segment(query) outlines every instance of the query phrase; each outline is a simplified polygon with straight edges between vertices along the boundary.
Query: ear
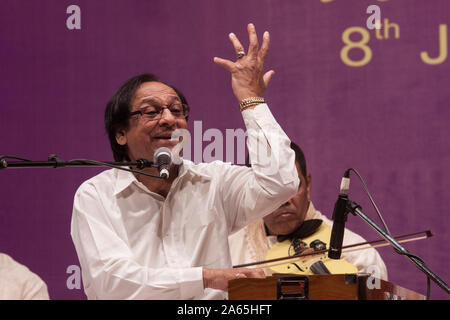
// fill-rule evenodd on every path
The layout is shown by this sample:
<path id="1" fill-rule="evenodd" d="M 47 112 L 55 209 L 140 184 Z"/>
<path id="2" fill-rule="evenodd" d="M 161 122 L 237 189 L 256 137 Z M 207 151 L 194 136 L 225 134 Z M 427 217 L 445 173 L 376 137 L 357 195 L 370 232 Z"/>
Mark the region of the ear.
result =
<path id="1" fill-rule="evenodd" d="M 122 146 L 127 144 L 127 140 L 126 131 L 122 130 L 120 130 L 116 132 L 116 141 L 119 145 L 123 145 Z"/>
<path id="2" fill-rule="evenodd" d="M 312 181 L 312 177 L 311 174 L 307 174 L 306 180 L 307 186 L 306 185 L 307 189 L 307 194 L 308 200 L 310 200 L 311 186 Z"/>

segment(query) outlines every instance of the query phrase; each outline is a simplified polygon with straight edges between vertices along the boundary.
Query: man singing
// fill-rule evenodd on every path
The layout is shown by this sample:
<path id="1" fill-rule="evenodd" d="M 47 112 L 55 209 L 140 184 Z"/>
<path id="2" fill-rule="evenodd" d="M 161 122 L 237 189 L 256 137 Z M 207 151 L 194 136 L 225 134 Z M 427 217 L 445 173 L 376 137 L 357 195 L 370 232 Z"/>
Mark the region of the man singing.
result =
<path id="1" fill-rule="evenodd" d="M 237 99 L 248 133 L 247 146 L 252 159 L 252 167 L 235 166 L 218 161 L 196 164 L 184 159 L 180 165 L 171 164 L 167 181 L 116 169 L 107 170 L 84 182 L 77 191 L 74 199 L 71 234 L 81 264 L 85 293 L 89 299 L 224 299 L 229 280 L 242 277 L 265 277 L 262 269 L 244 268 L 233 269 L 228 244 L 228 235 L 259 219 L 273 211 L 296 194 L 299 184 L 295 163 L 295 154 L 290 148 L 290 140 L 275 120 L 262 96 L 274 72 L 263 72 L 269 46 L 269 33 L 265 32 L 259 49 L 255 26 L 248 24 L 249 46 L 247 54 L 235 34 L 228 35 L 238 56 L 235 62 L 214 57 L 215 63 L 227 69 L 231 74 L 233 92 Z M 186 129 L 189 109 L 186 99 L 179 90 L 163 82 L 153 75 L 147 74 L 129 79 L 112 97 L 105 112 L 105 124 L 116 161 L 135 161 L 139 159 L 152 159 L 156 150 L 161 147 L 174 148 L 179 142 L 170 138 L 176 129 Z M 141 171 L 158 176 L 156 167 Z"/>

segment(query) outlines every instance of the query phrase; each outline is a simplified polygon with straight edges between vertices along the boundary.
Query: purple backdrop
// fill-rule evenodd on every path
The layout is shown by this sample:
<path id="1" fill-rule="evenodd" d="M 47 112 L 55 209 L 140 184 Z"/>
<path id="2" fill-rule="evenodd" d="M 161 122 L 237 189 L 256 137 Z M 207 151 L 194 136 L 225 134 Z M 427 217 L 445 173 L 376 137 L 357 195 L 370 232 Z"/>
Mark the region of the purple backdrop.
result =
<path id="1" fill-rule="evenodd" d="M 0 70 L 1 118 L 0 153 L 43 161 L 53 152 L 65 160 L 81 157 L 100 160 L 113 160 L 103 126 L 103 114 L 106 101 L 125 80 L 139 73 L 152 72 L 181 89 L 193 108 L 189 124 L 201 119 L 203 129 L 245 128 L 231 89 L 229 73 L 212 62 L 214 56 L 234 59 L 235 55 L 227 35 L 234 31 L 247 47 L 246 24 L 253 21 L 260 37 L 265 29 L 271 33 L 271 49 L 267 63 L 276 73 L 265 96 L 274 115 L 290 137 L 304 149 L 313 179 L 312 198 L 317 208 L 330 218 L 342 173 L 352 166 L 363 175 L 393 235 L 431 229 L 435 237 L 405 245 L 411 252 L 421 256 L 446 283 L 450 280 L 449 264 L 450 238 L 446 233 L 449 227 L 450 151 L 448 139 L 450 132 L 450 82 L 449 57 L 434 66 L 424 62 L 420 53 L 426 50 L 432 59 L 440 55 L 439 40 L 445 45 L 443 53 L 448 52 L 448 32 L 439 35 L 439 25 L 450 25 L 449 0 L 343 1 L 277 1 L 273 0 L 231 1 L 196 0 L 192 1 L 63 1 L 59 0 L 37 1 L 3 0 L 0 12 Z M 66 284 L 68 266 L 79 264 L 69 233 L 73 196 L 80 183 L 103 169 L 85 168 L 61 169 L 8 169 L 0 172 L 0 249 L 39 274 L 47 284 L 52 299 L 85 299 L 83 290 L 69 289 Z M 398 256 L 388 247 L 379 250 L 387 265 L 390 281 L 425 294 L 426 278 L 406 258 Z M 366 30 L 366 7 L 375 3 L 381 7 L 382 30 Z M 350 194 L 374 220 L 378 221 L 359 182 L 353 178 Z M 378 238 L 375 232 L 357 217 L 350 216 L 347 226 L 369 240 Z M 81 8 L 81 30 L 68 30 L 66 8 L 73 3 Z M 354 31 L 349 40 L 358 43 L 365 34 L 369 43 L 341 56 L 344 45 L 342 37 L 345 30 Z M 432 283 L 432 299 L 449 299 L 441 289 Z M 349 65 L 365 58 L 367 63 L 358 67 Z"/>

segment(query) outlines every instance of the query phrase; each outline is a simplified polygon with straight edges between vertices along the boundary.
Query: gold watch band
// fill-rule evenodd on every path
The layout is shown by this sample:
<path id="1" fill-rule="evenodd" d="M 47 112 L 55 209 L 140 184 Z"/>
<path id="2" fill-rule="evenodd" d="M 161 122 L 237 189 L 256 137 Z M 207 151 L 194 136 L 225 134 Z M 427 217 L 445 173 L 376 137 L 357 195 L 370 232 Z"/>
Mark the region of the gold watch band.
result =
<path id="1" fill-rule="evenodd" d="M 243 111 L 249 107 L 264 103 L 265 103 L 265 99 L 261 97 L 252 97 L 248 98 L 241 100 L 239 104 L 241 112 L 242 111 Z"/>

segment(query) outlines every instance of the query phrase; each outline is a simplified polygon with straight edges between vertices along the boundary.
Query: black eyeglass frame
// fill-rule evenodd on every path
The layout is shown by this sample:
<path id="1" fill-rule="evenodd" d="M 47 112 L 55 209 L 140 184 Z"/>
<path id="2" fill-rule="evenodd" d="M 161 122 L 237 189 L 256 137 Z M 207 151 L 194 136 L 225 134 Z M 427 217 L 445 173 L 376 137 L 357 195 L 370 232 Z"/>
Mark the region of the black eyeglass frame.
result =
<path id="1" fill-rule="evenodd" d="M 161 109 L 160 110 L 158 114 L 158 116 L 153 119 L 149 119 L 149 121 L 161 120 L 164 109 L 168 109 L 171 113 L 173 115 L 178 118 L 182 118 L 187 119 L 189 115 L 190 108 L 188 104 L 180 103 L 175 103 L 176 105 L 180 104 L 183 108 L 183 114 L 181 117 L 177 117 L 177 116 L 173 114 L 169 107 L 170 107 L 175 104 L 173 104 L 169 106 L 160 106 L 156 107 Z M 148 113 L 143 112 L 143 109 L 147 109 L 149 107 L 143 107 L 145 108 L 140 108 L 139 110 L 132 112 L 129 113 L 129 117 L 136 115 L 140 114 L 139 115 L 143 116 Z"/>

